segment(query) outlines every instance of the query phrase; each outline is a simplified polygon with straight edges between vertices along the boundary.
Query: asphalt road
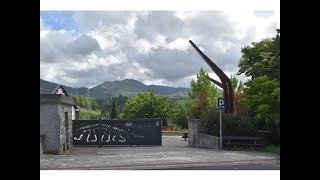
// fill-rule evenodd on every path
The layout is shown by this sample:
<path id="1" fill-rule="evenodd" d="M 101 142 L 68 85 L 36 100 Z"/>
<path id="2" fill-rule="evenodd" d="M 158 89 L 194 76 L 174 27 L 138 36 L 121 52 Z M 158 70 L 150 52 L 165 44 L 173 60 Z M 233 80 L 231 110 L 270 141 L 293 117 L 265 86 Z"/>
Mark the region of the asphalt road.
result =
<path id="1" fill-rule="evenodd" d="M 76 147 L 66 155 L 48 155 L 40 154 L 40 170 L 44 170 L 48 169 L 52 170 L 57 169 L 82 169 L 129 170 L 146 170 L 150 169 L 185 170 L 267 170 L 280 170 L 280 156 L 277 155 L 259 152 L 245 151 L 231 151 L 192 147 L 188 146 L 188 141 L 183 140 L 180 136 L 163 136 L 162 141 L 162 146 L 155 146 L 109 147 Z"/>

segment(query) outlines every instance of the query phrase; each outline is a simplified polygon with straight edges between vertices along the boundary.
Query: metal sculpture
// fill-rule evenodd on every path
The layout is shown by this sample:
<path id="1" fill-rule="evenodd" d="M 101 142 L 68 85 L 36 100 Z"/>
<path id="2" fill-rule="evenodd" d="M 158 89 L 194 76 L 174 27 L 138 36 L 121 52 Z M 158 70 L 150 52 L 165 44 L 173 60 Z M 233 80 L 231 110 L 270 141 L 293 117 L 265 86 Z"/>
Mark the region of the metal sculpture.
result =
<path id="1" fill-rule="evenodd" d="M 220 79 L 221 81 L 221 83 L 209 77 L 207 77 L 208 79 L 223 89 L 225 99 L 227 104 L 226 105 L 225 112 L 228 113 L 233 113 L 234 111 L 234 101 L 233 88 L 230 80 L 222 70 L 205 55 L 190 39 L 189 41 L 190 43 L 194 48 L 200 55 L 215 73 Z"/>

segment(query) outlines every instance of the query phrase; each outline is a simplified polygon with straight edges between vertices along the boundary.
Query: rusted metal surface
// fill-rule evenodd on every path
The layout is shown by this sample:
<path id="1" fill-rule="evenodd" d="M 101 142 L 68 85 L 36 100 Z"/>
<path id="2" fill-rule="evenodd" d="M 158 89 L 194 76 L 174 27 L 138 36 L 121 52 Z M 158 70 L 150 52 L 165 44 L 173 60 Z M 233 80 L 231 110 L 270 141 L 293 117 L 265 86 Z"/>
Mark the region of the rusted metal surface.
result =
<path id="1" fill-rule="evenodd" d="M 190 43 L 194 48 L 200 55 L 219 78 L 221 81 L 221 83 L 209 77 L 206 77 L 214 83 L 223 88 L 224 93 L 224 97 L 227 103 L 225 111 L 227 113 L 233 113 L 234 111 L 234 101 L 233 88 L 230 80 L 222 70 L 205 55 L 190 39 L 189 41 Z"/>
<path id="2" fill-rule="evenodd" d="M 207 76 L 207 80 L 208 79 L 212 82 L 219 86 L 220 88 L 224 88 L 223 87 L 222 83 L 219 82 Z"/>

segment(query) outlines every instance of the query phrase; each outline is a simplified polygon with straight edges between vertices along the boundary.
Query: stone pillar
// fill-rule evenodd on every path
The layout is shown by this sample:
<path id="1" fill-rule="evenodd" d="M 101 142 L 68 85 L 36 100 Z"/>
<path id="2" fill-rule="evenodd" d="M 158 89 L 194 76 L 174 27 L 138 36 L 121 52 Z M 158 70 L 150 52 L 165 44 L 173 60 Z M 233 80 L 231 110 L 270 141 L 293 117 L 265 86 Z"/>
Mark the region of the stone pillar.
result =
<path id="1" fill-rule="evenodd" d="M 199 143 L 198 133 L 200 132 L 201 124 L 200 125 L 200 120 L 198 119 L 189 119 L 188 122 L 188 142 L 189 146 L 197 146 Z"/>
<path id="2" fill-rule="evenodd" d="M 40 94 L 40 135 L 42 143 L 42 152 L 45 154 L 64 154 L 66 151 L 71 149 L 72 145 L 72 107 L 75 101 L 70 97 L 64 95 L 58 94 Z"/>

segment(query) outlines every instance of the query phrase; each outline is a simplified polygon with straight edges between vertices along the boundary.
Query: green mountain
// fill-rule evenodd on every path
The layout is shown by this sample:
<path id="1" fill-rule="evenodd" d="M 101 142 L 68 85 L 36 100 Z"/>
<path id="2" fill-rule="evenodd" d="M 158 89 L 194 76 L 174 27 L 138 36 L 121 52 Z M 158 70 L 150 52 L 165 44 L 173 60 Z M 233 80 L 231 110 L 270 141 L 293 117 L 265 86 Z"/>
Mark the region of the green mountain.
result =
<path id="1" fill-rule="evenodd" d="M 130 97 L 135 95 L 140 92 L 147 91 L 152 91 L 156 94 L 164 96 L 177 97 L 187 97 L 187 92 L 190 88 L 183 88 L 179 87 L 177 88 L 165 86 L 153 85 L 146 85 L 136 80 L 130 79 L 126 79 L 121 81 L 105 82 L 92 88 L 87 88 L 83 87 L 79 88 L 68 87 L 63 85 L 67 92 L 72 96 L 77 95 L 81 95 L 88 96 L 96 98 L 101 98 L 114 97 L 120 94 Z M 40 89 L 42 88 L 46 89 L 47 88 L 54 88 L 59 84 L 40 79 Z"/>

